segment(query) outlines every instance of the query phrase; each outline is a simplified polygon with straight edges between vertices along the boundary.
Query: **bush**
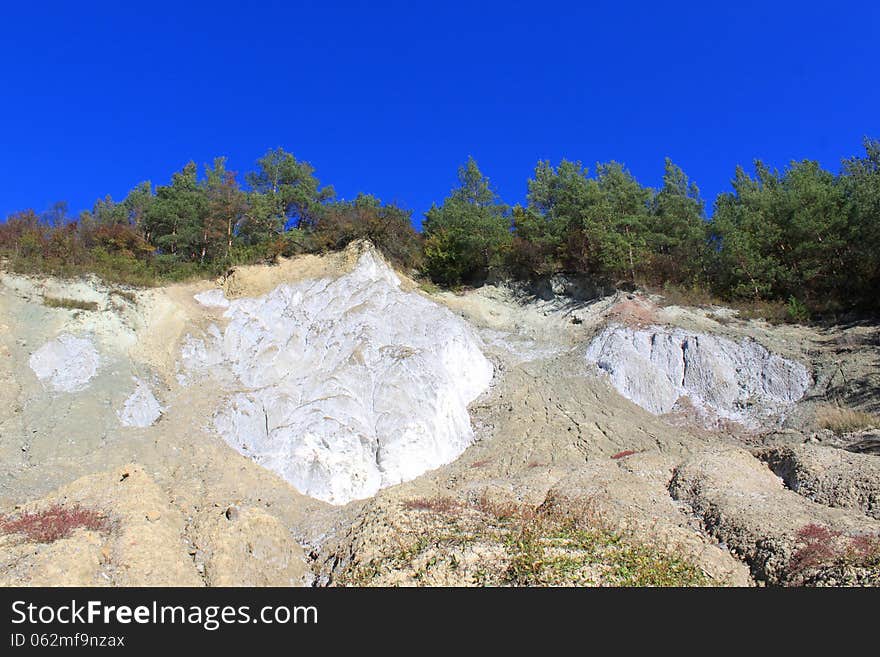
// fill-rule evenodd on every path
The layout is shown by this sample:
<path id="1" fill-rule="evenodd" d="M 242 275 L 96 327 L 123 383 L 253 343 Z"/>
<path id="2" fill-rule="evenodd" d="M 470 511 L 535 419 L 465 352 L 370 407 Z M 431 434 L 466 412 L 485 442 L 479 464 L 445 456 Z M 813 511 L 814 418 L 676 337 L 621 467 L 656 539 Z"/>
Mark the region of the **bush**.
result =
<path id="1" fill-rule="evenodd" d="M 314 223 L 310 237 L 311 244 L 306 243 L 305 248 L 311 247 L 319 251 L 340 250 L 352 242 L 361 239 L 369 240 L 380 250 L 387 259 L 399 268 L 412 269 L 420 267 L 422 263 L 422 246 L 418 235 L 412 226 L 410 218 L 411 213 L 392 204 L 384 205 L 374 197 L 360 194 L 355 201 L 335 203 L 324 207 Z"/>
<path id="2" fill-rule="evenodd" d="M 787 305 L 787 314 L 790 321 L 796 323 L 803 323 L 809 320 L 810 316 L 810 312 L 806 305 L 795 297 L 793 294 L 789 298 Z"/>
<path id="3" fill-rule="evenodd" d="M 60 505 L 54 505 L 41 511 L 25 513 L 16 517 L 0 516 L 0 533 L 7 534 L 18 534 L 24 536 L 28 541 L 38 543 L 51 543 L 61 539 L 69 537 L 72 532 L 80 528 L 107 533 L 112 530 L 112 524 L 109 519 L 99 512 L 89 509 L 84 509 L 77 505 L 67 507 Z"/>

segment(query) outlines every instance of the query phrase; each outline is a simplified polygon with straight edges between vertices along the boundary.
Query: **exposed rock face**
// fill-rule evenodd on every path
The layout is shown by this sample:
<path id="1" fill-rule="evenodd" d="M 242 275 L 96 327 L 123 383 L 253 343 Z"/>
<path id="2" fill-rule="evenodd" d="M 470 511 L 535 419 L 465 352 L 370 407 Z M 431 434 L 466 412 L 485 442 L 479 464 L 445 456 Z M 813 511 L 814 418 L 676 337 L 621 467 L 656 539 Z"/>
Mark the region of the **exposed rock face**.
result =
<path id="1" fill-rule="evenodd" d="M 123 407 L 118 413 L 120 421 L 124 426 L 135 427 L 149 427 L 162 415 L 162 408 L 147 384 L 141 380 L 137 380 L 137 385 L 134 391 L 126 400 Z"/>
<path id="2" fill-rule="evenodd" d="M 188 508 L 186 517 L 141 465 L 129 464 L 109 471 L 83 477 L 35 502 L 28 504 L 17 513 L 37 513 L 53 507 L 85 509 L 99 513 L 103 520 L 101 529 L 76 527 L 69 535 L 43 542 L 25 534 L 0 532 L 0 586 L 296 586 L 302 584 L 306 569 L 301 549 L 281 522 L 263 509 L 245 506 L 234 519 L 227 518 L 220 508 L 212 506 L 200 514 Z"/>
<path id="3" fill-rule="evenodd" d="M 396 274 L 369 249 L 361 255 L 353 271 L 336 279 L 321 279 L 281 285 L 266 295 L 232 301 L 223 316 L 229 320 L 223 332 L 213 326 L 206 341 L 191 339 L 184 344 L 181 363 L 191 373 L 206 370 L 235 391 L 215 413 L 214 426 L 233 447 L 283 476 L 302 493 L 336 504 L 371 496 L 382 487 L 405 481 L 455 459 L 474 438 L 466 406 L 489 386 L 494 369 L 479 349 L 479 340 L 467 324 L 447 310 L 417 294 L 403 292 Z"/>
<path id="4" fill-rule="evenodd" d="M 780 357 L 752 340 L 746 339 L 739 342 L 720 337 L 655 326 L 637 329 L 613 324 L 603 330 L 589 345 L 586 352 L 587 361 L 595 364 L 608 375 L 613 386 L 623 395 L 652 413 L 661 414 L 673 411 L 681 398 L 688 397 L 693 405 L 713 416 L 750 424 L 771 418 L 802 397 L 813 380 L 803 364 Z"/>
<path id="5" fill-rule="evenodd" d="M 30 356 L 29 365 L 39 379 L 57 392 L 76 392 L 84 389 L 97 371 L 100 364 L 100 357 L 91 340 L 87 338 L 79 337 L 64 333 L 44 345 Z"/>

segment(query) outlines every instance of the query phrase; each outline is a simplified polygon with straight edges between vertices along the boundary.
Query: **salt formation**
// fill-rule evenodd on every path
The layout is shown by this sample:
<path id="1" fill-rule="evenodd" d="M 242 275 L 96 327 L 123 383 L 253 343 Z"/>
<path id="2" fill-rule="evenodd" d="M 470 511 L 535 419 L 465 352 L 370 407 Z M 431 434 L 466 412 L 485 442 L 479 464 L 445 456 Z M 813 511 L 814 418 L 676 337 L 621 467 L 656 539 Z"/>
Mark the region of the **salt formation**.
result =
<path id="1" fill-rule="evenodd" d="M 607 373 L 613 386 L 623 395 L 652 413 L 659 414 L 671 412 L 682 397 L 688 397 L 693 405 L 717 417 L 730 419 L 747 425 L 779 414 L 787 406 L 801 398 L 811 383 L 811 377 L 805 366 L 772 353 L 753 340 L 745 339 L 739 342 L 720 337 L 655 326 L 639 329 L 614 325 L 606 328 L 592 341 L 586 352 L 586 359 Z"/>
<path id="2" fill-rule="evenodd" d="M 213 289 L 194 295 L 195 300 L 202 305 L 208 307 L 217 307 L 226 308 L 229 306 L 229 302 L 224 295 L 223 290 L 219 289 Z"/>
<path id="3" fill-rule="evenodd" d="M 370 496 L 386 486 L 405 481 L 455 459 L 473 439 L 466 406 L 490 385 L 493 369 L 478 347 L 479 340 L 461 319 L 418 294 L 402 292 L 397 275 L 372 251 L 365 251 L 351 272 L 336 279 L 311 280 L 281 285 L 262 297 L 232 300 L 224 316 L 229 321 L 222 332 L 212 325 L 204 339 L 187 338 L 183 347 L 182 364 L 191 374 L 209 370 L 218 382 L 235 390 L 214 416 L 215 429 L 237 450 L 284 477 L 303 493 L 336 504 Z"/>
<path id="4" fill-rule="evenodd" d="M 90 339 L 63 333 L 55 339 L 48 342 L 32 354 L 29 360 L 29 365 L 39 379 L 57 392 L 75 392 L 84 389 L 95 374 L 100 364 L 100 358 Z"/>
<path id="5" fill-rule="evenodd" d="M 161 415 L 163 410 L 153 394 L 149 386 L 143 381 L 136 379 L 137 384 L 135 390 L 126 400 L 123 407 L 117 414 L 122 424 L 131 427 L 150 427 Z"/>

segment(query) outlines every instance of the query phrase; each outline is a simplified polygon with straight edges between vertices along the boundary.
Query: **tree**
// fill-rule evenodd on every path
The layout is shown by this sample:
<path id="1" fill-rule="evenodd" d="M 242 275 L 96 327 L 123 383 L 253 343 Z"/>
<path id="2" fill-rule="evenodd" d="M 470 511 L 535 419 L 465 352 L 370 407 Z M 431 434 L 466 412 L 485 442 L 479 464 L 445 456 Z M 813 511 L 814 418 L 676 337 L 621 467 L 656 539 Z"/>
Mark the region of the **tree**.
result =
<path id="1" fill-rule="evenodd" d="M 796 299 L 813 307 L 834 305 L 848 275 L 847 252 L 848 220 L 846 198 L 843 187 L 830 172 L 824 170 L 814 161 L 793 162 L 783 174 L 770 169 L 760 161 L 756 161 L 754 180 L 739 166 L 733 183 L 734 193 L 719 194 L 712 223 L 712 231 L 717 250 L 717 276 L 722 294 L 759 299 Z"/>
<path id="2" fill-rule="evenodd" d="M 314 168 L 307 162 L 298 161 L 294 156 L 280 148 L 269 151 L 257 161 L 258 170 L 246 174 L 246 181 L 253 191 L 266 196 L 264 200 L 258 201 L 253 205 L 259 212 L 249 217 L 258 226 L 251 229 L 252 234 L 261 233 L 266 236 L 281 233 L 289 222 L 294 222 L 297 227 L 302 228 L 312 223 L 321 204 L 334 198 L 335 194 L 332 186 L 321 187 L 318 179 L 314 175 Z"/>
<path id="3" fill-rule="evenodd" d="M 206 256 L 216 257 L 222 252 L 225 257 L 229 257 L 237 227 L 244 218 L 247 207 L 247 198 L 238 185 L 235 172 L 226 170 L 226 157 L 219 157 L 214 160 L 213 167 L 205 165 L 206 178 L 204 186 L 207 198 L 207 211 L 204 217 L 202 229 L 203 241 L 200 260 L 204 262 Z"/>
<path id="4" fill-rule="evenodd" d="M 71 220 L 68 213 L 69 207 L 67 201 L 62 200 L 52 204 L 48 210 L 41 215 L 41 220 L 47 225 L 53 227 L 59 227 L 63 226 Z"/>
<path id="5" fill-rule="evenodd" d="M 95 204 L 91 213 L 93 219 L 96 225 L 101 226 L 109 226 L 129 223 L 129 214 L 127 209 L 124 204 L 117 204 L 109 194 L 103 199 L 98 199 Z"/>
<path id="6" fill-rule="evenodd" d="M 588 178 L 587 169 L 579 162 L 564 160 L 554 169 L 548 161 L 539 161 L 535 168 L 534 177 L 528 181 L 527 209 L 514 214 L 514 219 L 518 239 L 526 243 L 516 243 L 516 253 L 532 252 L 540 264 L 540 271 L 534 273 L 551 274 L 560 269 L 581 273 L 594 273 L 597 268 L 595 256 L 597 249 L 595 235 L 587 231 L 588 209 L 597 202 L 598 188 L 596 181 Z"/>
<path id="7" fill-rule="evenodd" d="M 518 217 L 523 239 L 537 241 L 548 258 L 555 242 L 560 264 L 570 271 L 609 280 L 634 279 L 645 262 L 647 222 L 652 191 L 645 188 L 619 163 L 597 164 L 597 178 L 590 178 L 581 163 L 563 160 L 555 170 L 548 162 L 538 162 L 533 179 L 528 182 L 529 210 L 545 220 L 542 224 L 525 213 Z"/>
<path id="8" fill-rule="evenodd" d="M 147 232 L 151 237 L 154 244 L 164 253 L 174 257 L 179 260 L 195 260 L 201 252 L 204 241 L 203 223 L 207 213 L 207 196 L 197 181 L 197 168 L 194 162 L 189 162 L 181 171 L 173 174 L 170 186 L 157 186 L 155 200 L 149 207 L 145 221 Z"/>
<path id="9" fill-rule="evenodd" d="M 845 239 L 849 247 L 846 258 L 847 266 L 847 291 L 852 299 L 862 305 L 876 310 L 880 305 L 877 292 L 880 287 L 880 141 L 865 137 L 863 143 L 866 155 L 844 160 L 840 180 L 841 189 L 847 201 L 848 224 Z"/>
<path id="10" fill-rule="evenodd" d="M 590 206 L 587 215 L 587 229 L 597 232 L 598 258 L 601 272 L 614 279 L 628 278 L 633 283 L 636 279 L 637 264 L 641 270 L 646 259 L 648 209 L 652 194 L 650 189 L 642 187 L 627 169 L 619 163 L 613 161 L 606 164 L 597 164 L 598 201 Z"/>
<path id="11" fill-rule="evenodd" d="M 488 180 L 480 171 L 475 160 L 471 156 L 465 164 L 458 169 L 458 187 L 454 188 L 440 206 L 434 205 L 428 210 L 423 226 L 425 241 L 425 259 L 427 270 L 433 279 L 443 283 L 455 285 L 465 282 L 475 282 L 485 277 L 491 267 L 501 264 L 507 247 L 511 240 L 509 212 L 508 207 L 501 201 Z"/>
<path id="12" fill-rule="evenodd" d="M 663 186 L 653 199 L 648 239 L 648 246 L 651 252 L 650 273 L 655 278 L 678 283 L 693 282 L 705 269 L 707 253 L 707 224 L 705 219 L 704 202 L 695 183 L 691 182 L 682 170 L 666 157 L 664 167 Z"/>
<path id="13" fill-rule="evenodd" d="M 128 213 L 128 217 L 131 224 L 136 227 L 146 241 L 151 241 L 151 236 L 148 231 L 145 222 L 150 207 L 154 201 L 154 197 L 151 183 L 148 181 L 143 181 L 128 193 L 123 203 Z"/>

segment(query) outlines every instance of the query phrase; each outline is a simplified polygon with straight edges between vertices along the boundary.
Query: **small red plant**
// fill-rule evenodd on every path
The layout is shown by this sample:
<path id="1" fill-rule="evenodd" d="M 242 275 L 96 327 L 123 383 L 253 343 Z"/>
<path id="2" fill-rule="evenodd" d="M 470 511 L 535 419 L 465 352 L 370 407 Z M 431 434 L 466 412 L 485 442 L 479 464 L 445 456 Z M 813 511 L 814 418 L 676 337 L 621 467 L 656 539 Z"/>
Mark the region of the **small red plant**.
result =
<path id="1" fill-rule="evenodd" d="M 854 536 L 850 539 L 849 546 L 849 550 L 854 559 L 866 563 L 875 563 L 880 562 L 880 535 L 865 535 Z"/>
<path id="2" fill-rule="evenodd" d="M 106 517 L 96 511 L 82 508 L 78 505 L 67 507 L 60 505 L 54 505 L 41 511 L 24 513 L 16 517 L 0 516 L 0 533 L 7 534 L 20 534 L 25 536 L 29 541 L 39 543 L 50 543 L 68 537 L 75 529 L 84 528 L 94 531 L 107 532 L 111 531 L 111 523 Z"/>
<path id="3" fill-rule="evenodd" d="M 818 524 L 810 523 L 799 530 L 796 535 L 797 541 L 799 546 L 792 556 L 790 567 L 793 572 L 802 572 L 808 569 L 833 563 L 840 557 L 840 552 L 836 542 L 841 536 L 840 532 L 831 530 Z"/>
<path id="4" fill-rule="evenodd" d="M 839 564 L 847 564 L 860 567 L 870 567 L 880 563 L 880 535 L 870 534 L 849 535 L 812 523 L 800 529 L 796 534 L 798 546 L 792 557 L 790 567 L 795 573 L 818 567 Z"/>
<path id="5" fill-rule="evenodd" d="M 617 460 L 639 453 L 634 450 L 625 450 L 615 454 L 611 456 L 611 459 Z"/>

